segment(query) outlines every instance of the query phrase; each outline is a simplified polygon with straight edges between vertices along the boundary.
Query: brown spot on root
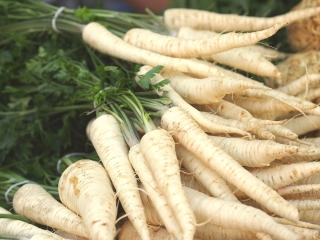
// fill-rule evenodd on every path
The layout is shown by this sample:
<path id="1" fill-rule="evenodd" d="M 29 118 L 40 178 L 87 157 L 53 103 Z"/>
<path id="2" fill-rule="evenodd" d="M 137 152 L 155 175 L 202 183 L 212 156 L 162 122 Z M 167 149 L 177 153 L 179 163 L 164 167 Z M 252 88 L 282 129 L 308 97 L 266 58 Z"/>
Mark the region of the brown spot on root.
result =
<path id="1" fill-rule="evenodd" d="M 296 169 L 295 168 L 292 172 L 295 177 L 298 177 L 298 173 Z"/>
<path id="2" fill-rule="evenodd" d="M 78 182 L 78 178 L 74 176 L 70 178 L 69 181 L 73 186 L 74 193 L 77 197 L 80 193 L 80 191 L 81 190 L 77 189 Z"/>

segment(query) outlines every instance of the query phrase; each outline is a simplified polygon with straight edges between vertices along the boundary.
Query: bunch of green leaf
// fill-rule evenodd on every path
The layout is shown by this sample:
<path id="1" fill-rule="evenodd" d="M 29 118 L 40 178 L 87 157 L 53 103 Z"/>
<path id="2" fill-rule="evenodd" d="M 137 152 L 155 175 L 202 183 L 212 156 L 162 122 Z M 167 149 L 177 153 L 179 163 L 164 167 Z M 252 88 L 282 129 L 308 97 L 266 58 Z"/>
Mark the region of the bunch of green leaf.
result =
<path id="1" fill-rule="evenodd" d="M 102 58 L 81 42 L 75 39 L 71 40 L 67 35 L 59 35 L 53 32 L 43 33 L 40 39 L 36 36 L 20 36 L 13 42 L 7 44 L 5 49 L 0 50 L 1 76 L 0 85 L 1 89 L 0 112 L 0 164 L 5 168 L 19 170 L 23 175 L 35 180 L 42 179 L 46 175 L 53 175 L 56 163 L 61 156 L 71 152 L 78 152 L 83 150 L 92 151 L 92 147 L 87 145 L 87 138 L 85 134 L 86 123 L 95 116 L 86 114 L 94 112 L 94 108 L 109 101 L 111 95 L 116 95 L 125 88 L 135 92 L 138 86 L 133 79 L 138 66 L 115 59 Z M 108 67 L 104 64 L 108 60 Z"/>
<path id="2" fill-rule="evenodd" d="M 151 117 L 153 116 L 160 117 L 169 107 L 171 103 L 170 99 L 166 97 L 165 93 L 158 94 L 162 86 L 169 84 L 169 80 L 165 79 L 156 84 L 151 84 L 151 79 L 162 70 L 163 66 L 156 66 L 143 75 L 139 75 L 138 85 L 142 88 L 135 88 L 131 90 L 124 85 L 124 88 L 108 88 L 100 91 L 99 101 L 100 105 L 97 109 L 97 115 L 103 114 L 106 112 L 116 117 L 120 124 L 124 138 L 128 145 L 131 147 L 139 142 L 138 128 L 141 132 L 146 133 L 156 128 L 155 127 Z"/>
<path id="3" fill-rule="evenodd" d="M 81 42 L 64 37 L 59 37 L 57 41 L 52 39 L 57 37 L 50 34 L 44 34 L 39 40 L 20 36 L 10 44 L 6 44 L 6 48 L 0 50 L 0 87 L 1 91 L 0 108 L 0 163 L 3 168 L 17 168 L 21 173 L 29 175 L 36 179 L 43 176 L 43 172 L 53 172 L 56 162 L 63 154 L 85 148 L 86 144 L 85 127 L 90 118 L 82 113 L 92 110 L 93 106 L 90 96 L 94 84 L 100 85 L 100 79 L 92 73 L 94 67 L 87 50 Z"/>
<path id="4" fill-rule="evenodd" d="M 4 0 L 0 0 L 0 37 L 1 35 L 0 45 L 13 40 L 17 34 L 22 35 L 38 32 L 48 31 L 53 29 L 58 32 L 74 34 L 81 34 L 83 27 L 90 22 L 98 22 L 107 27 L 108 30 L 121 37 L 129 30 L 133 28 L 143 28 L 158 32 L 167 33 L 169 32 L 162 22 L 160 17 L 156 16 L 150 12 L 147 14 L 140 14 L 119 12 L 102 9 L 89 9 L 85 7 L 76 9 L 72 9 L 64 8 L 58 15 L 56 15 L 59 9 L 58 7 L 47 4 L 40 0 L 22 0 L 18 1 Z"/>

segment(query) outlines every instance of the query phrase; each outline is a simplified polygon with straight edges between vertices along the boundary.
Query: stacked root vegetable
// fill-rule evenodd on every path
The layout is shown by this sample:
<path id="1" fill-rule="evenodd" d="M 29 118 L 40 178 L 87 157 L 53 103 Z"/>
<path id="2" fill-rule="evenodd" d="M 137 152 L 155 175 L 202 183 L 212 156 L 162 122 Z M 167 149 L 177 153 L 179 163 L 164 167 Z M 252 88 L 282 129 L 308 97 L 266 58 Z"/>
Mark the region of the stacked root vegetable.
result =
<path id="1" fill-rule="evenodd" d="M 320 165 L 317 161 L 320 157 L 319 131 L 320 127 L 319 87 L 320 75 L 316 72 L 308 71 L 307 63 L 297 63 L 301 67 L 299 75 L 294 73 L 299 68 L 294 64 L 301 60 L 299 55 L 289 55 L 255 44 L 273 35 L 281 28 L 293 22 L 320 13 L 320 8 L 308 8 L 272 18 L 265 18 L 224 15 L 195 10 L 169 9 L 164 14 L 164 22 L 172 31 L 172 36 L 165 36 L 143 29 L 132 29 L 122 38 L 117 37 L 100 24 L 93 22 L 83 27 L 82 39 L 93 48 L 108 55 L 142 65 L 134 80 L 144 89 L 156 86 L 154 93 L 168 97 L 171 102 L 170 106 L 151 103 L 146 99 L 139 100 L 132 93 L 124 92 L 113 99 L 111 103 L 96 107 L 97 116 L 87 127 L 87 135 L 99 156 L 101 163 L 88 159 L 82 159 L 70 165 L 61 175 L 58 188 L 60 203 L 41 186 L 30 182 L 19 188 L 12 199 L 15 213 L 28 218 L 31 222 L 50 227 L 58 231 L 53 233 L 20 220 L 0 218 L 0 234 L 20 235 L 20 239 L 144 239 L 307 239 L 319 239 L 320 221 L 319 179 Z M 267 78 L 268 86 L 264 85 L 230 69 L 239 69 Z M 148 108 L 157 110 L 158 117 L 150 118 Z M 122 215 L 117 215 L 118 199 L 124 211 Z M 285 58 L 284 62 L 274 65 L 272 59 Z M 116 104 L 125 105 L 126 110 L 122 111 Z M 136 118 L 133 123 L 126 117 L 128 112 L 130 117 Z M 132 134 L 134 128 L 138 129 L 140 134 Z M 4 208 L 1 213 L 11 215 Z M 218 63 L 222 63 L 231 68 L 222 67 Z M 151 76 L 147 82 L 145 76 Z"/>

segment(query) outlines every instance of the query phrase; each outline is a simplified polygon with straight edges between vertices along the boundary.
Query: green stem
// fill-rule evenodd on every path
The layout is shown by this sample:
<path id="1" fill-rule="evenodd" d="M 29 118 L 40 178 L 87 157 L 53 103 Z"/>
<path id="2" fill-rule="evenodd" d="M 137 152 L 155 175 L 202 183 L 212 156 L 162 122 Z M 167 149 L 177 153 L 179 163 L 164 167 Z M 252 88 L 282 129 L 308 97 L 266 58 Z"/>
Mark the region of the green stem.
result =
<path id="1" fill-rule="evenodd" d="M 128 116 L 119 105 L 115 104 L 112 104 L 111 108 L 112 108 L 119 118 L 121 118 L 120 125 L 122 133 L 126 142 L 131 149 L 132 147 L 140 142 L 140 139 L 138 134 L 133 124 L 132 120 L 130 120 Z"/>

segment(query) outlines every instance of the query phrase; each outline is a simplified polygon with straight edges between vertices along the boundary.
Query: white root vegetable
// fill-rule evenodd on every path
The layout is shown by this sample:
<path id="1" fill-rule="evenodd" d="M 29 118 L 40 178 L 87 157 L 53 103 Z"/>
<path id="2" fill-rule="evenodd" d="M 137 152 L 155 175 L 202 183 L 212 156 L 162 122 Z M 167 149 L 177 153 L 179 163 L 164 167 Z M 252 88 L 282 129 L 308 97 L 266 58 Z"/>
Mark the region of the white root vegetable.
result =
<path id="1" fill-rule="evenodd" d="M 245 131 L 251 131 L 256 132 L 257 129 L 258 131 L 259 126 L 263 124 L 259 123 L 260 124 L 253 124 L 253 122 L 241 122 L 237 120 L 221 117 L 217 115 L 212 112 L 201 112 L 202 115 L 206 118 L 207 118 L 214 123 L 215 123 L 227 126 L 234 127 L 241 129 Z M 262 127 L 261 129 L 263 129 Z M 267 131 L 266 129 L 265 131 Z M 266 124 L 267 126 L 267 123 Z M 254 126 L 255 125 L 257 126 Z"/>
<path id="2" fill-rule="evenodd" d="M 216 77 L 198 78 L 192 77 L 182 73 L 174 71 L 162 70 L 160 74 L 165 78 L 170 80 L 170 86 L 184 99 L 191 104 L 208 104 L 216 102 L 222 99 L 225 95 L 237 92 L 243 89 L 251 88 L 252 89 L 256 88 L 258 89 L 265 88 L 264 86 L 256 83 L 252 83 L 244 80 L 232 78 L 227 76 L 223 77 Z"/>
<path id="3" fill-rule="evenodd" d="M 159 224 L 162 222 L 167 229 L 169 233 L 170 233 L 178 239 L 182 234 L 182 232 L 174 213 L 163 193 L 159 187 L 150 169 L 141 152 L 140 145 L 139 143 L 131 148 L 129 154 L 129 158 L 130 162 L 138 175 L 141 182 L 143 184 L 144 188 L 152 202 L 152 204 L 156 210 L 159 215 L 160 220 L 153 221 L 153 225 L 154 224 Z M 149 221 L 152 216 L 148 216 L 149 211 L 145 210 L 148 223 L 152 223 Z M 146 197 L 144 192 L 139 192 L 142 199 Z M 152 217 L 156 218 L 157 214 L 153 214 Z"/>
<path id="4" fill-rule="evenodd" d="M 285 23 L 289 23 L 306 18 L 307 18 L 320 12 L 320 7 L 316 8 L 303 9 L 289 12 L 285 14 L 272 17 L 264 17 L 242 16 L 237 15 L 233 14 L 221 14 L 202 10 L 177 8 L 172 8 L 165 10 L 164 15 L 164 22 L 171 28 L 175 30 L 187 26 L 195 29 L 204 30 L 210 30 L 219 32 L 230 31 L 254 31 L 268 28 L 279 22 Z"/>
<path id="5" fill-rule="evenodd" d="M 214 124 L 208 119 L 202 116 L 201 112 L 200 112 L 188 103 L 175 91 L 173 89 L 170 85 L 166 85 L 162 87 L 162 90 L 167 92 L 167 96 L 169 97 L 172 102 L 173 106 L 178 106 L 185 110 L 198 124 L 208 132 L 213 133 L 234 133 L 239 134 L 245 136 L 251 137 L 250 133 L 244 131 L 240 129 L 232 127 L 215 124 Z M 149 71 L 152 68 L 149 66 L 143 66 L 137 74 L 136 80 L 138 83 L 139 79 L 139 75 L 142 75 Z M 165 79 L 160 75 L 160 74 L 156 74 L 151 80 L 151 84 L 155 84 Z"/>
<path id="6" fill-rule="evenodd" d="M 289 95 L 296 95 L 302 92 L 303 91 L 307 91 L 305 90 L 309 87 L 312 88 L 312 86 L 316 86 L 319 85 L 320 81 L 320 74 L 312 73 L 314 74 L 306 74 L 296 80 L 278 88 L 277 90 L 285 93 Z"/>
<path id="7" fill-rule="evenodd" d="M 305 162 L 309 162 L 311 161 L 320 159 L 320 156 L 318 155 L 308 154 L 310 155 L 304 155 L 300 156 L 298 155 L 294 155 L 286 157 L 284 157 L 280 159 L 276 160 L 271 163 L 272 166 L 277 166 L 285 164 L 301 163 Z"/>
<path id="8" fill-rule="evenodd" d="M 91 239 L 100 240 L 114 239 L 116 232 L 115 224 L 117 212 L 116 200 L 108 174 L 100 164 L 91 160 L 84 159 L 76 162 L 69 166 L 62 174 L 58 186 L 60 199 L 62 203 L 74 212 L 82 217 L 85 226 Z"/>
<path id="9" fill-rule="evenodd" d="M 57 230 L 54 232 L 55 234 L 67 239 L 74 240 L 89 240 L 88 238 L 80 237 L 81 236 L 71 234 L 60 230 Z"/>
<path id="10" fill-rule="evenodd" d="M 278 88 L 296 80 L 306 74 L 310 74 L 319 73 L 319 67 L 318 63 L 320 55 L 318 50 L 310 50 L 306 51 L 295 52 L 294 54 L 290 54 L 289 57 L 278 63 L 277 62 L 277 67 L 283 74 L 283 79 L 276 79 L 272 78 L 267 80 L 266 84 L 274 88 Z M 313 16 L 316 18 L 318 16 Z"/>
<path id="11" fill-rule="evenodd" d="M 309 148 L 309 151 L 306 152 L 306 154 L 300 153 L 299 152 L 294 155 L 297 155 L 301 156 L 306 155 L 319 155 L 320 157 L 320 148 L 317 146 L 309 142 L 304 140 L 304 138 L 300 139 L 299 138 L 295 140 L 291 140 L 277 136 L 276 139 L 276 141 L 283 144 L 292 145 L 298 146 L 304 148 Z"/>
<path id="12" fill-rule="evenodd" d="M 260 53 L 252 51 L 250 48 L 235 48 L 228 51 L 209 55 L 205 56 L 202 56 L 202 58 L 208 61 L 212 61 L 217 63 L 227 65 L 234 68 L 250 73 L 260 76 L 268 77 L 281 78 L 282 74 L 281 73 L 272 62 L 267 59 Z"/>
<path id="13" fill-rule="evenodd" d="M 306 222 L 303 221 L 299 221 L 296 223 L 291 222 L 285 219 L 277 217 L 273 217 L 274 220 L 279 223 L 285 225 L 289 225 L 305 228 L 311 229 L 320 230 L 320 226 L 319 225 Z"/>
<path id="14" fill-rule="evenodd" d="M 304 210 L 320 210 L 320 199 L 313 200 L 311 199 L 294 199 L 290 200 L 286 200 L 296 207 L 299 211 Z"/>
<path id="15" fill-rule="evenodd" d="M 289 156 L 294 153 L 299 151 L 299 147 L 295 146 L 285 145 L 281 144 L 268 140 L 247 140 L 239 138 L 230 138 L 214 136 L 210 136 L 211 141 L 212 140 L 220 147 L 238 162 L 243 166 L 254 167 L 259 167 L 268 166 L 270 162 L 276 159 L 281 158 L 285 156 Z"/>
<path id="16" fill-rule="evenodd" d="M 235 194 L 239 199 L 242 204 L 253 207 L 257 209 L 259 209 L 271 215 L 270 211 L 269 211 L 265 208 L 259 204 L 259 203 L 252 199 L 247 197 L 243 192 L 239 191 L 236 191 L 238 190 L 233 188 L 235 187 L 231 185 L 230 184 L 230 188 L 234 189 L 235 192 Z M 288 219 L 287 221 L 289 221 Z"/>
<path id="17" fill-rule="evenodd" d="M 124 35 L 124 41 L 134 46 L 164 55 L 179 58 L 191 58 L 225 51 L 234 48 L 253 45 L 262 40 L 270 37 L 275 34 L 278 30 L 287 24 L 284 22 L 278 22 L 268 28 L 259 31 L 247 33 L 228 33 L 206 38 L 202 39 L 184 39 L 176 37 L 162 35 L 146 29 L 136 28 L 131 29 Z"/>
<path id="18" fill-rule="evenodd" d="M 292 107 L 276 99 L 272 98 L 261 98 L 247 97 L 234 95 L 224 96 L 224 100 L 226 100 L 235 104 L 240 107 L 244 108 L 252 114 L 260 114 L 267 113 L 280 112 L 284 113 L 295 110 Z"/>
<path id="19" fill-rule="evenodd" d="M 270 139 L 274 140 L 275 136 L 265 129 L 266 125 L 264 128 L 258 126 L 262 124 L 257 121 L 255 122 L 243 122 L 233 119 L 228 119 L 217 115 L 212 112 L 207 112 L 201 111 L 201 113 L 204 117 L 208 119 L 214 123 L 227 126 L 235 127 L 245 131 L 249 131 L 263 139 Z M 205 130 L 204 127 L 203 130 Z"/>
<path id="20" fill-rule="evenodd" d="M 244 47 L 240 46 L 242 47 L 235 48 L 221 52 L 208 55 L 201 56 L 201 58 L 208 61 L 212 61 L 230 66 L 237 69 L 256 74 L 262 76 L 267 76 L 276 78 L 281 77 L 281 74 L 274 64 L 269 61 L 265 56 L 266 54 L 261 53 L 261 50 L 257 51 L 252 46 L 248 46 Z M 185 39 L 194 39 L 207 38 L 221 35 L 220 34 L 212 31 L 201 30 L 197 30 L 187 27 L 182 27 L 178 30 L 177 37 Z M 272 51 L 272 56 L 275 57 L 275 49 L 273 53 Z M 268 55 L 271 56 L 270 52 Z"/>
<path id="21" fill-rule="evenodd" d="M 42 229 L 31 224 L 18 220 L 8 219 L 4 218 L 0 218 L 0 233 L 3 234 L 13 235 L 17 235 L 25 237 L 30 238 L 36 234 L 44 234 L 48 236 L 54 237 L 57 236 L 53 233 L 47 230 Z M 0 214 L 10 214 L 12 213 L 8 211 L 1 207 L 0 208 Z"/>
<path id="22" fill-rule="evenodd" d="M 282 59 L 286 58 L 291 55 L 290 54 L 283 52 L 278 51 L 277 49 L 269 46 L 266 46 L 257 44 L 252 46 L 246 47 L 260 53 L 265 57 L 269 59 Z"/>
<path id="23" fill-rule="evenodd" d="M 309 142 L 315 145 L 316 146 L 320 147 L 320 137 L 317 137 L 313 138 L 304 138 L 303 141 Z"/>
<path id="24" fill-rule="evenodd" d="M 304 149 L 303 151 L 299 151 L 295 153 L 294 153 L 290 156 L 284 157 L 280 159 L 275 160 L 272 164 L 275 163 L 280 164 L 287 163 L 304 162 L 308 162 L 314 160 L 316 160 L 320 158 L 320 148 L 317 146 L 307 141 L 304 141 L 304 139 L 300 139 L 298 138 L 294 140 L 289 140 L 291 139 L 284 138 L 277 136 L 275 140 L 276 142 L 287 145 L 292 145 L 297 146 L 302 149 Z"/>
<path id="25" fill-rule="evenodd" d="M 271 236 L 265 233 L 259 232 L 254 235 L 258 238 L 256 239 L 263 240 L 272 240 Z"/>
<path id="26" fill-rule="evenodd" d="M 193 239 L 196 222 L 194 214 L 189 205 L 180 179 L 180 166 L 175 151 L 175 143 L 169 132 L 163 129 L 156 129 L 147 133 L 141 138 L 140 145 L 141 152 L 150 168 L 159 187 L 163 193 L 172 209 L 183 232 L 182 239 Z"/>
<path id="27" fill-rule="evenodd" d="M 276 136 L 276 140 L 278 136 L 282 138 L 287 139 L 294 141 L 298 140 L 298 134 L 297 134 L 288 128 L 287 129 L 286 125 L 268 125 L 270 126 L 265 126 L 264 128 Z"/>
<path id="28" fill-rule="evenodd" d="M 83 40 L 92 47 L 102 53 L 131 62 L 140 64 L 149 65 L 154 67 L 160 65 L 172 70 L 176 71 L 185 72 L 189 72 L 203 77 L 214 76 L 224 76 L 225 74 L 213 67 L 210 67 L 202 63 L 197 63 L 193 61 L 187 59 L 177 58 L 173 58 L 159 54 L 143 49 L 134 46 L 126 42 L 122 39 L 118 37 L 110 32 L 103 26 L 94 22 L 90 22 L 92 23 L 87 24 L 83 30 L 82 35 Z"/>
<path id="29" fill-rule="evenodd" d="M 289 95 L 276 90 L 277 89 L 262 90 L 258 89 L 252 90 L 254 89 L 247 89 L 239 92 L 239 94 L 244 95 L 249 97 L 266 98 L 271 97 L 276 99 L 286 104 L 299 111 L 303 111 L 308 112 L 306 111 L 311 110 L 317 108 L 317 105 L 313 103 L 294 96 Z"/>
<path id="30" fill-rule="evenodd" d="M 320 162 L 306 162 L 304 163 L 298 163 L 285 165 L 281 165 L 276 167 L 264 168 L 255 168 L 249 171 L 255 176 L 268 185 L 274 189 L 278 189 L 277 191 L 281 196 L 285 194 L 278 188 L 281 188 L 291 184 L 304 178 L 311 176 L 315 174 L 320 173 Z"/>
<path id="31" fill-rule="evenodd" d="M 242 80 L 253 83 L 258 84 L 259 84 L 262 86 L 264 86 L 265 90 L 271 88 L 267 86 L 262 83 L 247 77 L 235 71 L 233 71 L 230 69 L 228 69 L 218 65 L 215 63 L 200 59 L 192 59 L 192 61 L 207 65 L 207 66 L 216 68 L 216 70 L 224 74 L 224 76 L 228 76 L 232 78 Z M 202 77 L 200 76 L 199 76 L 197 77 Z M 192 75 L 191 73 L 190 75 Z M 196 76 L 195 74 L 194 76 Z"/>
<path id="32" fill-rule="evenodd" d="M 246 206 L 240 203 L 236 203 L 233 205 L 234 202 L 221 200 L 214 198 L 208 196 L 199 192 L 186 187 L 184 187 L 189 201 L 196 201 L 191 205 L 197 217 L 201 219 L 205 218 L 206 221 L 201 220 L 201 222 L 206 222 L 205 224 L 201 223 L 197 226 L 196 231 L 194 237 L 204 239 L 269 239 L 265 233 L 261 232 L 258 235 L 262 235 L 264 236 L 256 237 L 257 233 L 253 233 L 249 231 L 243 229 L 240 226 L 236 228 L 220 226 L 225 224 L 233 226 L 238 224 L 232 220 L 235 216 L 232 214 L 226 214 L 225 209 L 234 207 L 242 214 L 246 214 L 250 215 L 257 211 L 261 213 L 259 210 L 252 208 Z M 153 217 L 159 213 L 157 213 L 148 199 L 148 197 L 143 197 L 143 201 L 146 211 L 150 213 L 146 215 L 151 217 L 147 220 L 150 224 L 162 226 L 164 224 L 157 222 L 158 217 Z M 200 204 L 196 204 L 197 200 L 194 200 L 198 197 L 201 198 L 199 200 Z M 253 209 L 253 212 L 245 211 L 246 208 L 248 210 Z M 221 211 L 219 207 L 221 203 L 223 205 Z M 206 200 L 203 205 L 202 204 L 203 198 Z M 241 225 L 247 225 L 244 221 Z M 273 218 L 268 217 L 267 221 Z M 197 193 L 202 194 L 197 197 Z M 245 221 L 250 220 L 248 217 Z M 255 218 L 255 215 L 250 217 Z M 255 229 L 256 227 L 260 228 L 257 226 L 252 228 Z M 250 228 L 248 226 L 243 228 Z M 266 214 L 262 212 L 262 215 Z M 213 208 L 211 208 L 212 203 Z M 206 208 L 209 206 L 210 208 Z"/>
<path id="33" fill-rule="evenodd" d="M 207 224 L 198 224 L 194 237 L 196 238 L 203 239 L 216 239 L 220 240 L 231 239 L 261 239 L 256 237 L 256 233 L 255 233 L 248 231 L 240 230 L 232 228 L 229 228 L 223 227 L 209 223 L 205 223 Z M 146 215 L 150 217 L 151 218 L 147 220 L 150 224 L 158 226 L 163 226 L 163 223 L 159 223 L 158 219 L 161 219 L 157 216 L 158 214 L 148 199 L 148 197 L 144 197 L 143 200 L 146 211 L 150 213 Z M 194 211 L 197 212 L 198 208 L 195 208 Z"/>
<path id="34" fill-rule="evenodd" d="M 222 227 L 211 224 L 207 224 L 203 225 L 197 226 L 195 237 L 202 239 L 218 240 L 225 239 L 236 239 L 241 240 L 239 239 L 253 240 L 257 240 L 256 233 L 255 233 L 248 231 L 244 231 L 236 229 Z"/>
<path id="35" fill-rule="evenodd" d="M 50 235 L 42 233 L 39 233 L 34 235 L 29 239 L 32 240 L 45 240 L 43 239 L 48 240 L 66 240 L 67 238 L 62 237 L 58 235 L 54 236 L 55 235 Z"/>
<path id="36" fill-rule="evenodd" d="M 320 174 L 314 174 L 314 175 L 307 177 L 304 178 L 294 183 L 293 185 L 301 185 L 316 184 L 320 184 Z"/>
<path id="37" fill-rule="evenodd" d="M 127 239 L 134 240 L 141 240 L 141 239 L 137 233 L 135 228 L 132 225 L 130 221 L 126 221 L 121 228 L 120 233 L 119 231 L 119 236 L 118 240 L 129 240 Z M 162 227 L 149 225 L 149 230 L 151 239 L 154 240 L 172 240 L 172 236 L 170 234 L 166 229 Z M 201 240 L 195 238 L 192 240 Z"/>
<path id="38" fill-rule="evenodd" d="M 185 167 L 210 193 L 212 196 L 226 200 L 238 202 L 238 200 L 231 191 L 226 182 L 217 172 L 210 168 L 200 159 L 180 144 L 176 144 L 176 153 L 178 158 L 181 162 L 181 165 Z"/>
<path id="39" fill-rule="evenodd" d="M 229 102 L 225 100 L 221 100 L 218 102 L 205 105 L 196 105 L 196 108 L 202 111 L 212 112 L 212 111 L 218 115 L 219 116 L 229 119 L 233 119 L 250 124 L 250 128 L 255 129 L 253 128 L 263 127 L 267 125 L 273 125 L 281 123 L 282 122 L 276 121 L 266 120 L 254 118 L 251 113 L 243 108 L 240 107 L 233 103 Z"/>
<path id="40" fill-rule="evenodd" d="M 302 135 L 315 130 L 320 129 L 320 116 L 307 115 L 307 117 L 305 116 L 301 116 L 294 118 L 289 121 L 285 123 L 285 127 L 289 129 L 298 135 Z"/>
<path id="41" fill-rule="evenodd" d="M 255 177 L 245 169 L 229 155 L 213 142 L 208 135 L 204 133 L 194 121 L 183 110 L 178 107 L 173 107 L 166 111 L 162 117 L 161 126 L 171 132 L 172 131 L 174 139 L 190 151 L 203 160 L 206 164 L 219 173 L 222 177 L 255 200 L 260 203 L 272 212 L 277 214 L 292 221 L 298 221 L 298 214 L 297 209 L 288 203 L 273 190 Z"/>
<path id="42" fill-rule="evenodd" d="M 15 212 L 20 215 L 24 216 L 28 218 L 33 222 L 71 233 L 77 235 L 88 238 L 88 233 L 80 217 L 55 199 L 43 188 L 39 185 L 35 184 L 26 184 L 18 189 L 13 198 L 13 207 Z"/>
<path id="43" fill-rule="evenodd" d="M 278 122 L 274 121 L 259 119 L 254 118 L 247 110 L 241 108 L 234 104 L 224 100 L 220 100 L 219 102 L 207 105 L 194 105 L 202 114 L 207 111 L 208 112 L 217 114 L 219 116 L 229 119 L 237 120 L 246 124 L 246 128 L 251 129 L 250 132 L 256 135 L 259 139 L 274 140 L 275 136 L 270 132 L 263 127 L 269 124 L 278 124 Z M 212 119 L 213 122 L 218 122 L 211 116 L 205 115 L 208 119 Z"/>
<path id="44" fill-rule="evenodd" d="M 300 236 L 304 239 L 308 240 L 309 239 L 319 239 L 319 231 L 317 230 L 304 228 L 290 225 L 282 225 L 287 228 L 293 232 Z"/>
<path id="45" fill-rule="evenodd" d="M 320 97 L 320 88 L 308 88 L 308 90 L 299 94 L 295 95 L 298 97 L 304 99 L 308 101 L 315 102 L 316 104 L 316 99 Z"/>
<path id="46" fill-rule="evenodd" d="M 205 194 L 209 196 L 212 196 L 210 192 L 196 179 L 193 173 L 189 173 L 182 165 L 181 169 L 180 174 L 182 185 L 196 190 Z"/>
<path id="47" fill-rule="evenodd" d="M 159 215 L 163 214 L 157 210 L 153 202 L 148 195 L 144 193 L 140 193 L 141 197 L 145 210 L 148 224 L 166 228 L 166 225 L 162 219 L 163 218 Z M 174 214 L 170 206 L 168 206 L 166 198 L 162 195 L 162 198 L 166 201 L 163 201 L 167 204 L 162 209 L 167 212 L 165 213 L 170 213 L 169 217 L 172 219 L 171 222 L 176 224 L 177 227 L 180 228 L 178 222 L 177 222 Z M 180 230 L 180 235 L 177 236 L 173 235 L 177 239 L 181 238 L 182 234 L 181 229 Z M 142 190 L 146 190 L 146 188 L 141 184 L 139 184 Z"/>
<path id="48" fill-rule="evenodd" d="M 130 163 L 128 155 L 129 151 L 122 134 L 118 120 L 110 114 L 106 114 L 99 117 L 91 124 L 89 132 L 90 139 L 112 182 L 116 190 L 119 199 L 129 219 L 138 230 L 142 239 L 149 239 L 149 233 L 141 200 L 139 196 L 138 184 L 137 183 L 134 172 Z"/>
<path id="49" fill-rule="evenodd" d="M 198 222 L 204 222 L 208 220 L 212 224 L 244 231 L 263 232 L 277 239 L 301 239 L 281 225 L 275 222 L 272 218 L 262 211 L 236 202 L 226 201 L 208 196 L 190 188 L 185 187 L 184 189 L 188 198 L 190 205 L 194 210 Z"/>
<path id="50" fill-rule="evenodd" d="M 307 210 L 303 211 L 300 211 L 299 214 L 299 218 L 303 221 L 304 221 L 316 224 L 318 224 L 319 226 L 320 222 L 320 211 L 318 210 Z"/>
<path id="51" fill-rule="evenodd" d="M 315 108 L 307 110 L 305 110 L 305 114 L 312 115 L 320 117 L 320 108 L 319 103 L 315 103 L 317 104 Z"/>
<path id="52" fill-rule="evenodd" d="M 294 196 L 296 193 L 297 197 L 305 195 L 304 194 L 304 193 L 308 193 L 310 194 L 309 196 L 315 195 L 315 198 L 317 198 L 318 194 L 317 192 L 320 191 L 320 184 L 309 184 L 305 185 L 298 185 L 288 186 L 282 187 L 277 189 L 277 192 L 281 195 L 289 195 Z"/>

